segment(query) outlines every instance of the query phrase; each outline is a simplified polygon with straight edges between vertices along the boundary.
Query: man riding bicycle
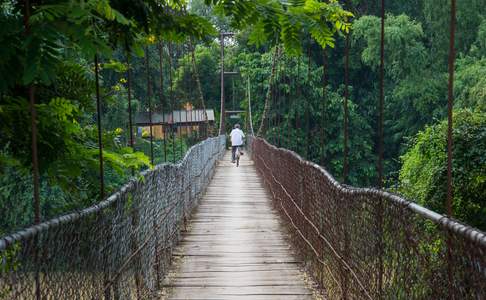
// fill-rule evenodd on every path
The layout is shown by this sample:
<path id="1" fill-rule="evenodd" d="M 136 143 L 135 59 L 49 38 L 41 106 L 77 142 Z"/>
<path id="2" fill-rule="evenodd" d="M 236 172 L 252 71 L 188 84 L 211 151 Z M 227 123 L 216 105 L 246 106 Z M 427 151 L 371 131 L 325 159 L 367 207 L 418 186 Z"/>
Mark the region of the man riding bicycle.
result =
<path id="1" fill-rule="evenodd" d="M 234 129 L 231 131 L 230 135 L 232 147 L 232 163 L 235 163 L 236 155 L 236 151 L 237 149 L 242 147 L 243 143 L 243 138 L 245 138 L 245 135 L 241 129 L 239 124 L 235 124 Z"/>

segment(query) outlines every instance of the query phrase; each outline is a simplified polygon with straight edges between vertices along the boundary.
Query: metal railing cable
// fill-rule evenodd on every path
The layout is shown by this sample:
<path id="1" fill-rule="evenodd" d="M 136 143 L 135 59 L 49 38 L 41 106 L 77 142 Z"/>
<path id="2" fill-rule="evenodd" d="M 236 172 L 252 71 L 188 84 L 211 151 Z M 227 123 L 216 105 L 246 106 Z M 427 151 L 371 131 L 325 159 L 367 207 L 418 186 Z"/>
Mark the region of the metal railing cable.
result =
<path id="1" fill-rule="evenodd" d="M 294 152 L 271 145 L 263 139 L 251 137 L 249 141 L 252 155 L 256 166 L 270 190 L 277 208 L 282 214 L 283 219 L 288 221 L 291 238 L 300 254 L 307 263 L 310 272 L 323 289 L 328 298 L 375 299 L 483 299 L 486 295 L 486 236 L 483 232 L 425 208 L 396 195 L 381 190 L 368 188 L 356 188 L 340 184 L 322 167 L 303 159 Z M 452 286 L 447 284 L 452 277 Z"/>
<path id="2" fill-rule="evenodd" d="M 132 180 L 111 196 L 95 205 L 30 227 L 0 239 L 0 299 L 36 299 L 35 281 L 38 277 L 41 299 L 146 299 L 155 296 L 161 280 L 167 272 L 173 248 L 179 239 L 185 221 L 205 190 L 214 171 L 216 161 L 224 154 L 225 136 L 213 137 L 191 147 L 182 161 L 177 164 L 162 164 L 144 172 L 136 179 Z"/>

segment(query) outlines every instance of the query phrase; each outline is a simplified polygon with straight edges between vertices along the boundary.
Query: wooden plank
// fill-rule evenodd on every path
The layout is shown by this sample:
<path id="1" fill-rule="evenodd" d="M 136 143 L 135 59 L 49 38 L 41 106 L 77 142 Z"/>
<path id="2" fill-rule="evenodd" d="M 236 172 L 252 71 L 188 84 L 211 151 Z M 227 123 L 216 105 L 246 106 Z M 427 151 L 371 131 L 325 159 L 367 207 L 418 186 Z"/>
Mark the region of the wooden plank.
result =
<path id="1" fill-rule="evenodd" d="M 312 291 L 305 283 L 300 261 L 295 258 L 283 233 L 281 225 L 272 205 L 271 200 L 252 162 L 248 160 L 248 156 L 243 156 L 238 168 L 229 161 L 230 157 L 228 152 L 223 161 L 219 162 L 214 176 L 192 219 L 188 232 L 184 234 L 181 243 L 174 252 L 176 262 L 163 283 L 162 299 L 260 299 L 264 300 L 281 299 L 313 299 Z"/>

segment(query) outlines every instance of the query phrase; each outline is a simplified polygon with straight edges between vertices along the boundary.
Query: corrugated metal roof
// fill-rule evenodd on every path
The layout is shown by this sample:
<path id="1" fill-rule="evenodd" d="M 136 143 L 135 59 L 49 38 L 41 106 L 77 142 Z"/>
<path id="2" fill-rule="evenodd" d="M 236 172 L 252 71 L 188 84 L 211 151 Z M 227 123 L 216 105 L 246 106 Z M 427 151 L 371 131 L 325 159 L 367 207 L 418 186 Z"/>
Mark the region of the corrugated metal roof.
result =
<path id="1" fill-rule="evenodd" d="M 152 113 L 152 124 L 163 124 L 186 123 L 199 123 L 205 121 L 204 110 L 200 109 L 194 110 L 176 110 L 172 112 L 166 113 L 163 115 L 160 113 Z M 136 113 L 135 120 L 135 124 L 140 125 L 149 124 L 149 113 L 147 112 Z M 213 122 L 215 120 L 214 113 L 214 109 L 206 109 L 207 118 L 209 122 Z"/>

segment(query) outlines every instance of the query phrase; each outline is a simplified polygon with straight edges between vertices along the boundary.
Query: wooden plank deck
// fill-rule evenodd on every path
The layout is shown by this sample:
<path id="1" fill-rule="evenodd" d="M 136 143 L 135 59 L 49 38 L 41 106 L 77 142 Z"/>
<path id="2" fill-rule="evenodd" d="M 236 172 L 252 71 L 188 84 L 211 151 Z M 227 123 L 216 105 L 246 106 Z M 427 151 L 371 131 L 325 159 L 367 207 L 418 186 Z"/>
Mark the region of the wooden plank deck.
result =
<path id="1" fill-rule="evenodd" d="M 184 235 L 180 247 L 174 252 L 179 260 L 163 283 L 168 292 L 168 299 L 313 299 L 312 291 L 306 286 L 300 262 L 295 259 L 285 238 L 276 213 L 272 209 L 270 196 L 264 188 L 262 181 L 247 155 L 243 156 L 239 168 L 230 162 L 230 153 L 228 152 L 218 166 L 208 189 L 191 221 L 191 229 Z"/>

